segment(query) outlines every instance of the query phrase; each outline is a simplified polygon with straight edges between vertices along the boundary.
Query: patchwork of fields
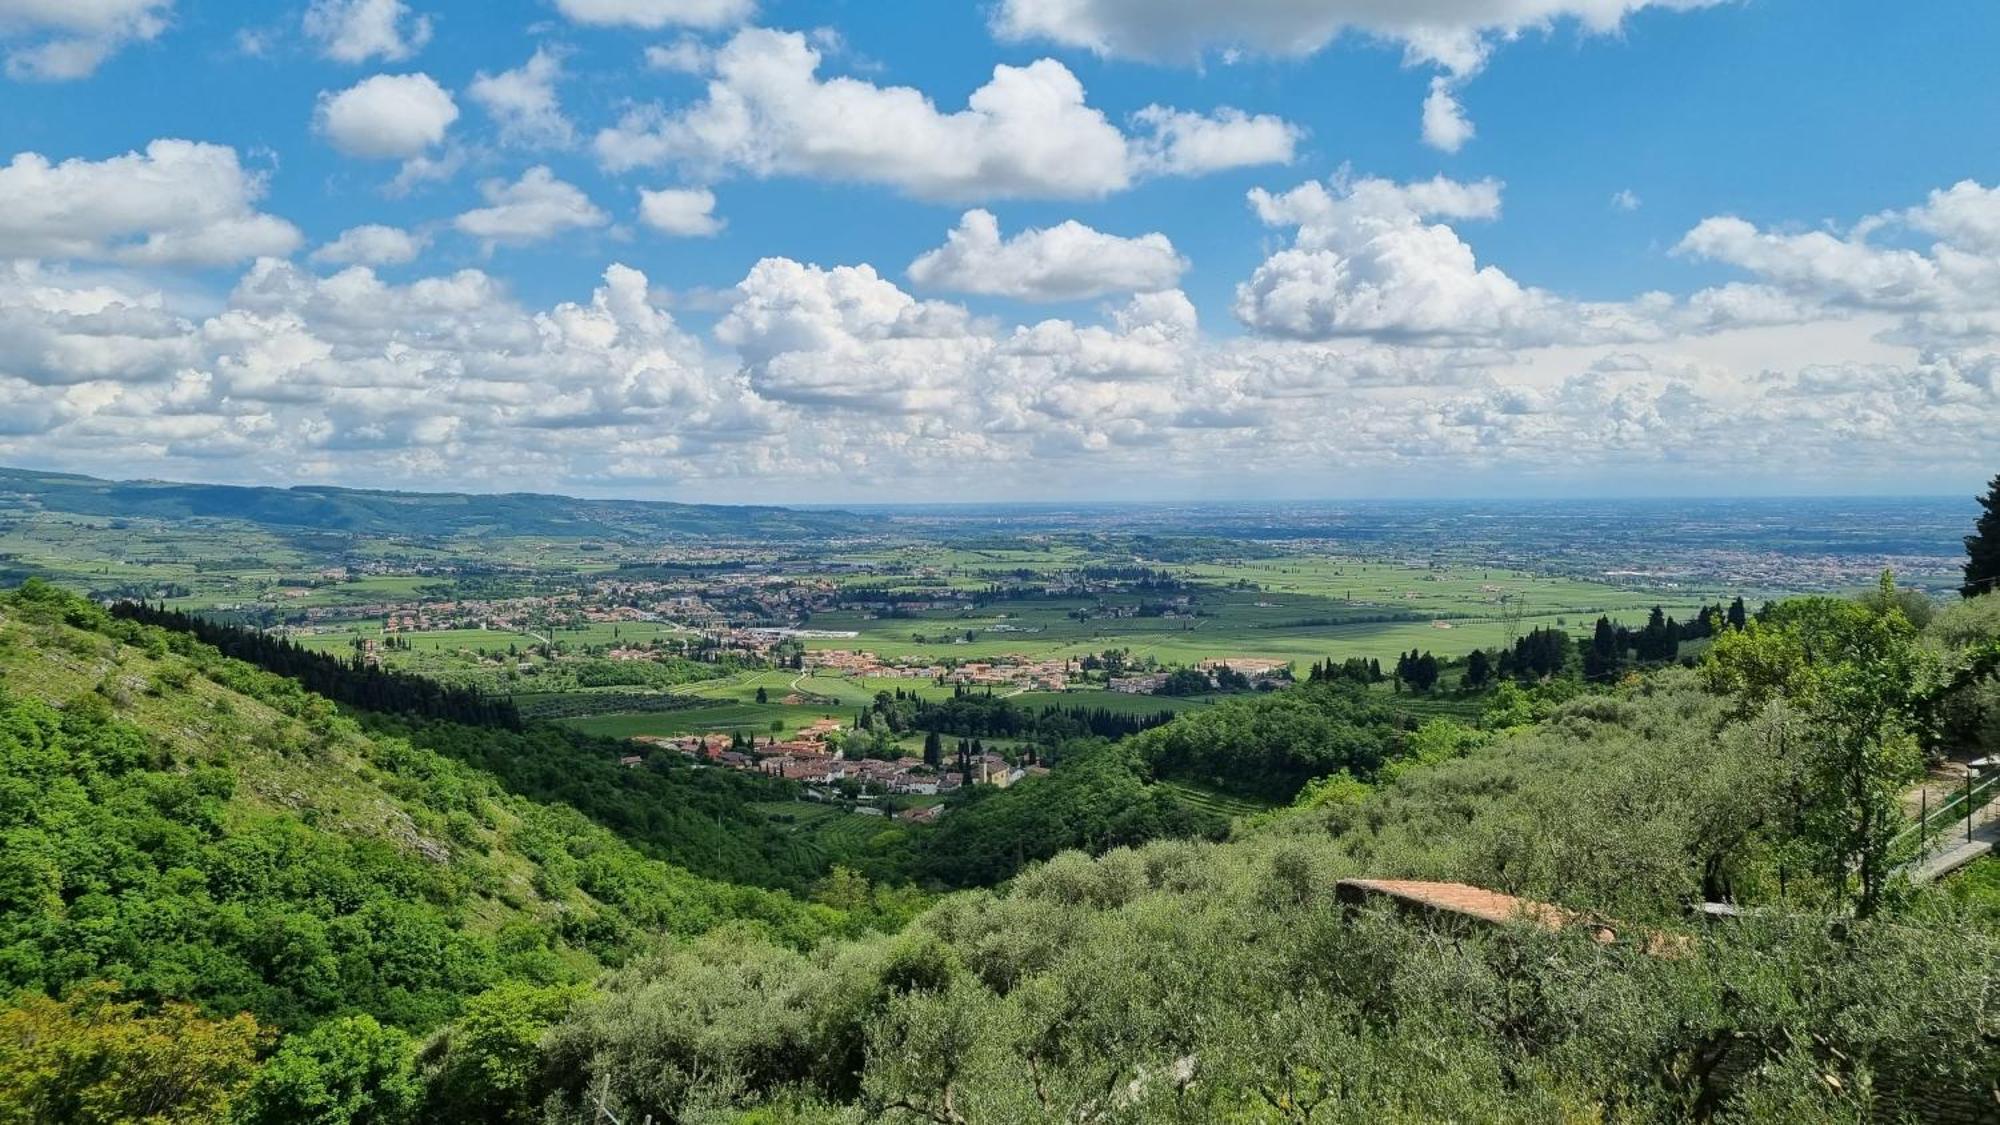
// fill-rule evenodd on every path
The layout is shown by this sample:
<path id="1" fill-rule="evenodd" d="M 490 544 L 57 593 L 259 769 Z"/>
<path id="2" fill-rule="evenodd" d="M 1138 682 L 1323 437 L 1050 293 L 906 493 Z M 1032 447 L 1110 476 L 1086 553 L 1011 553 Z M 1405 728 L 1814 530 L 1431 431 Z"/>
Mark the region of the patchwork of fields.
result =
<path id="1" fill-rule="evenodd" d="M 854 639 L 809 639 L 807 646 L 820 649 L 862 648 L 886 658 L 981 660 L 1010 655 L 1044 658 L 1078 657 L 1116 647 L 1168 664 L 1239 657 L 1303 662 L 1357 656 L 1389 660 L 1412 648 L 1453 655 L 1498 646 L 1537 626 L 1588 628 L 1600 614 L 1637 627 L 1655 604 L 1682 618 L 1734 595 L 1724 590 L 1678 590 L 1668 594 L 1498 570 L 1288 555 L 1227 563 L 1175 565 L 1172 574 L 1199 587 L 1175 616 L 1118 616 L 1124 610 L 1139 611 L 1140 597 L 1040 597 L 991 600 L 977 609 L 922 612 L 887 619 L 847 610 L 815 615 L 810 625 L 817 630 L 856 632 Z M 1064 553 L 1036 561 L 1026 552 L 951 552 L 925 557 L 925 569 L 949 579 L 973 575 L 982 585 L 1021 570 L 1074 564 Z"/>
<path id="2" fill-rule="evenodd" d="M 810 631 L 794 642 L 808 651 L 858 651 L 935 666 L 1022 659 L 1082 664 L 1084 657 L 1122 649 L 1127 666 L 1169 667 L 1235 659 L 1305 663 L 1358 656 L 1389 662 L 1412 648 L 1448 657 L 1499 646 L 1540 625 L 1586 631 L 1599 614 L 1636 627 L 1656 603 L 1680 618 L 1734 595 L 1721 589 L 1635 590 L 1602 583 L 1414 559 L 1341 557 L 1300 548 L 1162 548 L 1169 561 L 1151 561 L 1139 547 L 1038 536 L 973 545 L 918 541 L 716 551 L 695 560 L 645 559 L 590 543 L 529 537 L 481 539 L 476 565 L 450 543 L 313 533 L 291 536 L 271 529 L 41 514 L 0 528 L 0 556 L 106 589 L 152 590 L 182 608 L 246 607 L 267 622 L 290 621 L 299 644 L 340 656 L 368 647 L 393 666 L 537 700 L 564 695 L 563 720 L 592 733 L 621 737 L 719 731 L 781 737 L 824 715 L 848 719 L 884 691 L 936 700 L 955 690 L 926 678 L 839 674 L 831 670 L 682 662 L 619 682 L 617 673 L 585 679 L 565 674 L 565 662 L 621 648 L 683 649 L 738 624 L 797 624 Z M 380 605 L 451 620 L 479 598 L 563 594 L 561 612 L 512 618 L 515 627 L 403 630 L 390 648 Z M 1121 695 L 1084 681 L 1076 691 L 1057 693 L 1004 685 L 991 689 L 1030 711 L 1057 705 L 1144 715 L 1205 705 L 1209 699 Z M 706 616 L 607 621 L 598 582 L 615 574 L 708 601 Z M 776 610 L 757 600 L 768 590 L 812 591 Z M 374 573 L 373 558 L 407 573 Z M 1105 578 L 1137 571 L 1159 581 Z"/>

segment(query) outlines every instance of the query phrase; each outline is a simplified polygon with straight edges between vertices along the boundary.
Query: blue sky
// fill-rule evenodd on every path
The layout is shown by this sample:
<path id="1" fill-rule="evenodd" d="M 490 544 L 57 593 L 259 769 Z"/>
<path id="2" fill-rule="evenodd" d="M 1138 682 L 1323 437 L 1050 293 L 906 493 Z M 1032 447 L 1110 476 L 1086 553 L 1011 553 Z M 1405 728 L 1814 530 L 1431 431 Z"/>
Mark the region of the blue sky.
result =
<path id="1" fill-rule="evenodd" d="M 1146 8 L 1135 0 L 820 3 L 737 0 L 315 0 L 292 4 L 149 0 L 0 0 L 0 163 L 0 323 L 1 461 L 133 476 L 785 500 L 1962 490 L 1999 462 L 2000 84 L 1990 80 L 2000 6 L 1969 0 L 1910 5 L 1792 0 L 1421 0 L 1422 20 L 1383 19 L 1369 0 L 1259 0 Z M 911 268 L 980 210 L 998 241 Z M 344 231 L 376 227 L 377 242 L 334 245 Z M 668 191 L 649 223 L 640 192 Z"/>

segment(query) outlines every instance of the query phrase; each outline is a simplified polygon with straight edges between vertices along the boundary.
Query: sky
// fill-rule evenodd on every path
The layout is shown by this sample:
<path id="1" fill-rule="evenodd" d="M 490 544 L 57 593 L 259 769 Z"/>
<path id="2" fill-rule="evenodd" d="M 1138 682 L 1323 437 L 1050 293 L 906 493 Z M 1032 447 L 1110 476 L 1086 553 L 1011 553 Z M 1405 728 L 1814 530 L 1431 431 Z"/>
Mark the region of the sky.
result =
<path id="1" fill-rule="evenodd" d="M 1420 497 L 1971 493 L 2000 467 L 2000 6 L 1985 0 L 1144 0 L 260 0 L 0 0 L 0 463 L 129 478 L 576 494 L 753 503 Z"/>

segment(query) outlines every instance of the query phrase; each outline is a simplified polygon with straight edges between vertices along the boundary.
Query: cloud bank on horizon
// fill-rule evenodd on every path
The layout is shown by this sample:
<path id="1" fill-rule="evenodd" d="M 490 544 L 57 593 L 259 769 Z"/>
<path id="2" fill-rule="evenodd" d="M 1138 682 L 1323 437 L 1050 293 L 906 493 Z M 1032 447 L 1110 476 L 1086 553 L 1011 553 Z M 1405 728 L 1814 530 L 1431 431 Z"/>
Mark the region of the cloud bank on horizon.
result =
<path id="1" fill-rule="evenodd" d="M 0 461 L 124 476 L 434 488 L 555 489 L 726 501 L 1397 493 L 1935 490 L 1983 480 L 2000 448 L 2000 149 L 1942 143 L 1992 119 L 1960 89 L 1913 95 L 1889 73 L 1853 98 L 1958 98 L 1950 113 L 1895 138 L 1846 120 L 1807 138 L 1813 114 L 1842 112 L 1821 90 L 1743 121 L 1741 77 L 1697 58 L 1715 37 L 1788 36 L 1815 13 L 1803 0 L 1240 0 L 1007 0 L 928 25 L 779 0 L 310 0 L 291 9 L 167 0 L 0 0 L 7 95 L 31 110 L 0 123 Z M 1796 170 L 1806 143 L 1856 146 L 1814 157 L 1853 170 L 1839 179 Z M 1889 20 L 2000 20 L 1951 4 Z M 1967 29 L 1909 26 L 1912 56 Z M 1789 89 L 1820 62 L 1804 56 L 1772 69 Z M 127 111 L 166 72 L 183 85 Z M 1659 75 L 1676 76 L 1678 106 L 1660 106 Z"/>

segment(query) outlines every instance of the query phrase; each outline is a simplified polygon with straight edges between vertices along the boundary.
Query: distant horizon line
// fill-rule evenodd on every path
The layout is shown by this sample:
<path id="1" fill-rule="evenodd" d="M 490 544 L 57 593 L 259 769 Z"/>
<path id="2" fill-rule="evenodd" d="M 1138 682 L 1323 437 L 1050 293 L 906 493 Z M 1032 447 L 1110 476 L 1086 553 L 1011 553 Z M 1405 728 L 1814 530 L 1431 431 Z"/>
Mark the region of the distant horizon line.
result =
<path id="1" fill-rule="evenodd" d="M 466 486 L 429 489 L 334 483 L 247 484 L 225 481 L 181 480 L 158 477 L 103 477 L 74 470 L 0 464 L 0 473 L 51 475 L 116 484 L 288 491 L 336 491 L 434 496 L 502 497 L 527 496 L 552 499 L 717 508 L 779 509 L 807 511 L 1006 508 L 1041 509 L 1120 507 L 1190 507 L 1230 505 L 1346 504 L 1655 503 L 1683 501 L 1719 502 L 1770 501 L 1977 501 L 1975 492 L 1833 492 L 1683 493 L 1536 495 L 1473 494 L 1444 496 L 1398 495 L 1189 497 L 1141 499 L 1072 498 L 1066 499 L 782 501 L 754 503 L 654 498 L 625 495 L 578 495 L 570 492 L 515 489 L 480 490 Z"/>

